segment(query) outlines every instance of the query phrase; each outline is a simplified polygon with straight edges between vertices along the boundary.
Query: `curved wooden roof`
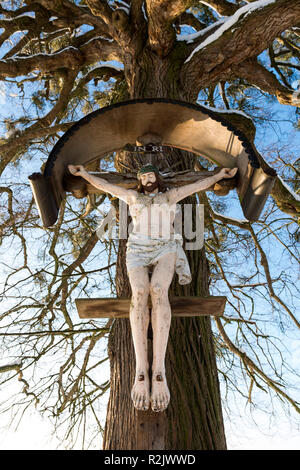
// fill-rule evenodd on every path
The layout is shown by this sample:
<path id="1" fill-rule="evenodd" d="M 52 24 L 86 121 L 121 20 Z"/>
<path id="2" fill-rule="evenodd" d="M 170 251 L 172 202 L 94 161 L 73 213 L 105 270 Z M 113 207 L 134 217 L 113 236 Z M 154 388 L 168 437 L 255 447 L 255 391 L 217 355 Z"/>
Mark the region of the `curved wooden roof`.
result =
<path id="1" fill-rule="evenodd" d="M 35 174 L 29 178 L 44 226 L 53 225 L 57 219 L 59 208 L 66 192 L 62 179 L 66 173 L 68 164 L 80 164 L 85 165 L 108 154 L 122 149 L 128 144 L 135 145 L 138 137 L 148 133 L 160 135 L 161 145 L 183 149 L 202 156 L 218 165 L 229 167 L 239 167 L 239 177 L 238 192 L 245 217 L 249 220 L 257 220 L 273 184 L 276 173 L 265 163 L 243 131 L 241 126 L 232 124 L 232 117 L 239 118 L 238 121 L 245 121 L 248 117 L 234 113 L 219 112 L 208 107 L 184 102 L 157 98 L 134 100 L 119 103 L 98 110 L 84 117 L 71 127 L 58 141 L 49 155 L 43 175 Z"/>

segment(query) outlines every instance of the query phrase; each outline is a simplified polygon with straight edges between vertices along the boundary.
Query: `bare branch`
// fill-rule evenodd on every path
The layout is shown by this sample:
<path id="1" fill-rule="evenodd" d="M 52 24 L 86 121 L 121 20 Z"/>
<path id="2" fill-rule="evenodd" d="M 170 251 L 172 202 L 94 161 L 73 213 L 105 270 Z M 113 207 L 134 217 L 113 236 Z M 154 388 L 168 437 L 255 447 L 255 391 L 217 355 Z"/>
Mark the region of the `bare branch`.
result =
<path id="1" fill-rule="evenodd" d="M 81 79 L 79 81 L 76 88 L 72 93 L 72 95 L 76 96 L 77 90 L 78 89 L 93 80 L 97 83 L 101 80 L 106 81 L 107 81 L 111 78 L 117 79 L 121 79 L 125 76 L 123 70 L 118 70 L 114 68 L 107 66 L 101 66 L 94 69 L 89 72 Z"/>
<path id="2" fill-rule="evenodd" d="M 28 141 L 35 132 L 49 127 L 54 120 L 66 107 L 68 103 L 70 94 L 73 87 L 74 82 L 77 75 L 77 71 L 70 70 L 72 71 L 66 71 L 63 78 L 63 84 L 59 98 L 54 106 L 46 115 L 24 131 L 25 132 L 19 134 L 18 138 L 12 138 L 10 142 L 1 146 L 0 149 L 2 156 L 0 167 L 0 175 L 6 166 L 11 160 L 15 154 L 16 151 L 22 150 L 21 145 L 26 145 Z"/>
<path id="3" fill-rule="evenodd" d="M 19 372 L 22 365 L 21 363 L 17 363 L 13 364 L 10 364 L 2 366 L 0 366 L 0 373 L 3 373 L 8 372 L 12 370 L 15 370 Z"/>
<path id="4" fill-rule="evenodd" d="M 230 70 L 227 79 L 242 78 L 246 80 L 250 84 L 272 95 L 276 96 L 280 104 L 300 106 L 300 99 L 297 101 L 295 91 L 289 87 L 286 87 L 287 83 L 283 84 L 277 79 L 276 75 L 267 69 L 261 64 L 257 62 L 256 58 L 252 58 L 230 68 Z"/>
<path id="5" fill-rule="evenodd" d="M 136 29 L 143 27 L 146 23 L 146 20 L 144 16 L 145 12 L 145 9 L 143 12 L 144 6 L 144 0 L 132 0 L 130 6 L 130 14 L 132 21 L 135 26 Z"/>
<path id="6" fill-rule="evenodd" d="M 225 87 L 225 83 L 224 81 L 220 81 L 219 86 L 220 94 L 221 96 L 226 109 L 230 109 L 230 107 L 226 96 Z"/>
<path id="7" fill-rule="evenodd" d="M 272 389 L 280 396 L 284 397 L 293 407 L 300 414 L 300 409 L 299 404 L 286 394 L 278 385 L 274 380 L 269 377 L 247 356 L 245 352 L 242 351 L 234 345 L 226 333 L 221 321 L 221 320 L 215 317 L 215 321 L 219 331 L 225 343 L 229 350 L 239 357 L 246 368 L 249 367 Z"/>
<path id="8" fill-rule="evenodd" d="M 93 63 L 99 60 L 120 60 L 115 45 L 99 36 L 89 41 L 77 49 L 74 47 L 68 47 L 60 51 L 50 54 L 38 54 L 31 56 L 25 56 L 12 58 L 0 61 L 0 77 L 15 77 L 21 75 L 26 75 L 36 70 L 47 73 L 61 69 L 67 68 L 71 70 Z"/>
<path id="9" fill-rule="evenodd" d="M 259 242 L 257 237 L 252 227 L 250 226 L 249 230 L 251 234 L 255 244 L 261 256 L 261 265 L 263 266 L 269 289 L 270 295 L 277 303 L 283 307 L 297 327 L 300 329 L 300 323 L 293 313 L 291 311 L 279 296 L 275 292 L 273 286 L 267 257 Z"/>
<path id="10" fill-rule="evenodd" d="M 156 52 L 159 56 L 164 57 L 168 54 L 176 38 L 176 34 L 172 24 L 176 18 L 186 11 L 193 3 L 191 0 L 178 0 L 174 1 L 168 0 L 148 0 L 146 1 L 149 20 L 148 33 L 149 39 L 149 44 L 152 50 Z"/>
<path id="11" fill-rule="evenodd" d="M 282 36 L 281 35 L 278 39 L 278 41 L 283 43 L 289 50 L 291 52 L 299 59 L 300 59 L 300 47 L 298 46 L 290 40 L 289 39 Z"/>
<path id="12" fill-rule="evenodd" d="M 220 24 L 218 31 L 201 42 L 190 54 L 181 70 L 182 83 L 188 88 L 191 86 L 199 88 L 219 81 L 234 67 L 250 58 L 258 55 L 269 46 L 276 37 L 284 30 L 299 23 L 300 15 L 300 0 L 278 0 L 274 2 L 268 2 L 255 9 L 255 3 L 239 8 L 232 18 Z"/>
<path id="13" fill-rule="evenodd" d="M 276 63 L 278 66 L 291 68 L 295 68 L 296 70 L 300 70 L 300 65 L 292 64 L 294 63 L 284 62 L 276 61 Z"/>
<path id="14" fill-rule="evenodd" d="M 191 26 L 198 31 L 203 29 L 206 28 L 206 24 L 201 22 L 198 18 L 191 13 L 190 13 L 186 11 L 182 13 L 178 19 L 179 24 L 183 24 Z"/>
<path id="15" fill-rule="evenodd" d="M 280 210 L 296 218 L 300 221 L 300 197 L 296 194 L 284 184 L 282 178 L 277 177 L 271 193 L 271 195 L 275 201 Z"/>
<path id="16" fill-rule="evenodd" d="M 221 15 L 224 16 L 230 16 L 232 15 L 238 10 L 239 6 L 231 3 L 226 0 L 205 0 L 205 2 L 200 2 L 210 6 Z"/>
<path id="17" fill-rule="evenodd" d="M 0 14 L 4 15 L 10 18 L 14 18 L 29 12 L 33 11 L 33 9 L 34 9 L 32 5 L 27 5 L 25 6 L 20 8 L 16 10 L 10 10 L 6 9 L 1 6 L 0 7 Z"/>
<path id="18" fill-rule="evenodd" d="M 93 15 L 101 17 L 104 22 L 109 26 L 111 25 L 112 21 L 112 14 L 113 10 L 111 8 L 108 4 L 106 0 L 86 0 L 86 2 Z"/>

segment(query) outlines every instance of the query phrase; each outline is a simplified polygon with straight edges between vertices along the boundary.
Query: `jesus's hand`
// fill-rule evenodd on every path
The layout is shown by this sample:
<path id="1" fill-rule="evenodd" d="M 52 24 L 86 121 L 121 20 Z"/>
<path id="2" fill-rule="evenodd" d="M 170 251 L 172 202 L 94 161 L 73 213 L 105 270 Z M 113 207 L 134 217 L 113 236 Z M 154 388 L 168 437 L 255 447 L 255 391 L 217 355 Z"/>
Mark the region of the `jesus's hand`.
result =
<path id="1" fill-rule="evenodd" d="M 217 172 L 217 176 L 219 177 L 219 179 L 227 178 L 231 178 L 235 176 L 238 170 L 238 168 L 222 168 L 218 174 Z"/>
<path id="2" fill-rule="evenodd" d="M 83 166 L 81 165 L 68 165 L 68 168 L 71 174 L 73 174 L 75 176 L 80 176 L 84 178 L 87 173 Z"/>

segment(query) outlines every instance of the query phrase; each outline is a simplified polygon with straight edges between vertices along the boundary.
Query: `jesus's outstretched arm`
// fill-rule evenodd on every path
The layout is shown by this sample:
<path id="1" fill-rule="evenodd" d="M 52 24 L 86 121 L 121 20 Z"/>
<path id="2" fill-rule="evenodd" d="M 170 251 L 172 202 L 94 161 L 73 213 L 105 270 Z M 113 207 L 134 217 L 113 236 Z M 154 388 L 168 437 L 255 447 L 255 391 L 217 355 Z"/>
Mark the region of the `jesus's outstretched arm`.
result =
<path id="1" fill-rule="evenodd" d="M 89 182 L 90 184 L 104 192 L 112 195 L 117 197 L 125 202 L 129 204 L 134 202 L 134 198 L 137 193 L 136 191 L 130 189 L 126 189 L 114 184 L 110 183 L 103 179 L 96 176 L 92 175 L 86 171 L 82 165 L 68 165 L 68 170 L 69 168 L 70 173 L 76 176 L 80 176 Z"/>
<path id="2" fill-rule="evenodd" d="M 189 184 L 176 188 L 171 189 L 166 193 L 167 195 L 169 204 L 173 204 L 178 202 L 183 199 L 197 192 L 202 191 L 207 189 L 223 178 L 230 178 L 234 177 L 238 169 L 236 168 L 223 168 L 216 174 L 200 180 L 193 183 Z"/>

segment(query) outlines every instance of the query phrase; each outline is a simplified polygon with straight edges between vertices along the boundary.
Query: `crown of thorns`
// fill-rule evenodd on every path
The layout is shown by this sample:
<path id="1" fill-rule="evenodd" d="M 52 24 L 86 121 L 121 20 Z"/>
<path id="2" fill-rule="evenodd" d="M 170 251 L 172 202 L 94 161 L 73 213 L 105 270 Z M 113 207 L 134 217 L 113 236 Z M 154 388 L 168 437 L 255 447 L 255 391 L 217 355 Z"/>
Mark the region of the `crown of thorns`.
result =
<path id="1" fill-rule="evenodd" d="M 159 171 L 157 167 L 151 164 L 147 164 L 143 166 L 142 166 L 137 173 L 137 177 L 139 180 L 141 175 L 146 173 L 153 172 L 157 174 L 158 176 L 159 172 Z"/>

